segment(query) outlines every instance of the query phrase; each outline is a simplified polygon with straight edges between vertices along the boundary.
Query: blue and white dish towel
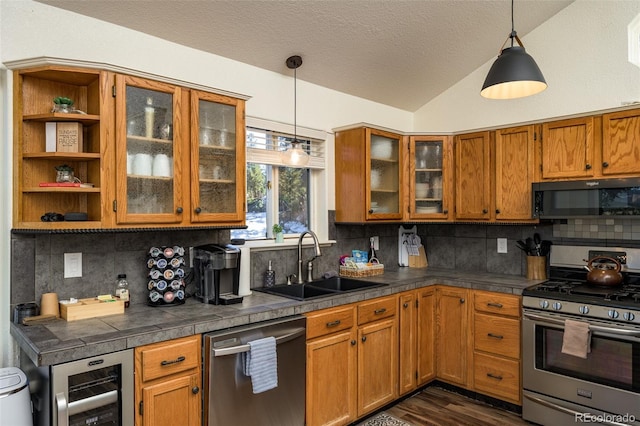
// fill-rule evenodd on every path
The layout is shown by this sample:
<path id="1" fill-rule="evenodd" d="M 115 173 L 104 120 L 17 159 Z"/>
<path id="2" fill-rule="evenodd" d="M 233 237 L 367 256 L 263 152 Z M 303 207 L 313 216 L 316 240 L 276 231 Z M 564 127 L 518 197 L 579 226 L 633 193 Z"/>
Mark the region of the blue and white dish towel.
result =
<path id="1" fill-rule="evenodd" d="M 251 377 L 253 393 L 257 394 L 277 387 L 278 383 L 276 342 L 275 338 L 272 336 L 248 342 L 250 350 L 245 353 L 244 374 Z"/>

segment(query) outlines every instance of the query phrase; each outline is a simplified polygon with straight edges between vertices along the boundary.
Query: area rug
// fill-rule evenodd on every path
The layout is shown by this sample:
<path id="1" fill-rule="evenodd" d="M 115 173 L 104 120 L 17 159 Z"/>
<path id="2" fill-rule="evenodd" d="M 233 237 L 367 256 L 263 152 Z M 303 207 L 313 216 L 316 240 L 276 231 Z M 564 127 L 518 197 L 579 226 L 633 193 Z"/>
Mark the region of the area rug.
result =
<path id="1" fill-rule="evenodd" d="M 399 419 L 384 412 L 382 412 L 367 420 L 363 422 L 358 424 L 357 426 L 411 426 L 411 424 L 405 422 Z"/>

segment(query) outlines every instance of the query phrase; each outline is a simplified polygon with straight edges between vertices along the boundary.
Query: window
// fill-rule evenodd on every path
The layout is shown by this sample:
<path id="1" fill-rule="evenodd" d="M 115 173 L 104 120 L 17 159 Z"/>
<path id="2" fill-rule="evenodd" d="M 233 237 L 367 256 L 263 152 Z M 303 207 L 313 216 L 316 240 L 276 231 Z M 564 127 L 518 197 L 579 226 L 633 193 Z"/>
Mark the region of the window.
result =
<path id="1" fill-rule="evenodd" d="M 295 236 L 309 229 L 317 230 L 316 224 L 326 220 L 326 207 L 313 204 L 324 204 L 323 197 L 317 195 L 324 194 L 323 185 L 319 183 L 324 175 L 324 139 L 315 138 L 301 133 L 296 136 L 303 150 L 311 156 L 308 163 L 304 168 L 290 167 L 283 163 L 280 153 L 290 148 L 295 135 L 281 130 L 281 128 L 273 131 L 273 127 L 284 127 L 282 124 L 262 122 L 258 124 L 270 124 L 271 129 L 248 126 L 246 130 L 247 168 L 247 180 L 246 197 L 247 209 L 246 219 L 247 229 L 231 230 L 231 237 L 252 240 L 273 238 L 272 225 L 278 222 L 284 229 L 285 237 Z M 313 131 L 316 135 L 321 132 Z"/>

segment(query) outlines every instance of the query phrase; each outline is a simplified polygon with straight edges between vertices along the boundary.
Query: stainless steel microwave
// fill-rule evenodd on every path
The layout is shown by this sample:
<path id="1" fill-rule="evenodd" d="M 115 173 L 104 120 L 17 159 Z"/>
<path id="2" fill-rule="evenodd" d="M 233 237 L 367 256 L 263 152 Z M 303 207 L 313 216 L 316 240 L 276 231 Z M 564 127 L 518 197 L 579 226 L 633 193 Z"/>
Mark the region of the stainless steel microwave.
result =
<path id="1" fill-rule="evenodd" d="M 575 181 L 536 182 L 532 184 L 532 217 L 542 219 L 556 219 L 602 217 L 640 217 L 640 178 L 625 178 L 623 179 L 610 179 Z"/>

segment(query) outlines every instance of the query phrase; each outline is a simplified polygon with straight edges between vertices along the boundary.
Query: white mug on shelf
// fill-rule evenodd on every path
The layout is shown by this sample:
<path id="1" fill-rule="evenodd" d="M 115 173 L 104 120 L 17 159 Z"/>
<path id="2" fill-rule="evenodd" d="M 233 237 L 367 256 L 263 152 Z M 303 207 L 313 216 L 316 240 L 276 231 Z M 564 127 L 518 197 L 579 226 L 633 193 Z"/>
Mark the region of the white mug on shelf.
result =
<path id="1" fill-rule="evenodd" d="M 152 158 L 150 154 L 144 153 L 135 154 L 133 161 L 133 166 L 132 168 L 133 174 L 141 176 L 152 176 Z"/>
<path id="2" fill-rule="evenodd" d="M 170 160 L 168 156 L 164 154 L 158 154 L 154 157 L 153 164 L 153 176 L 162 177 L 171 177 L 171 173 Z"/>

